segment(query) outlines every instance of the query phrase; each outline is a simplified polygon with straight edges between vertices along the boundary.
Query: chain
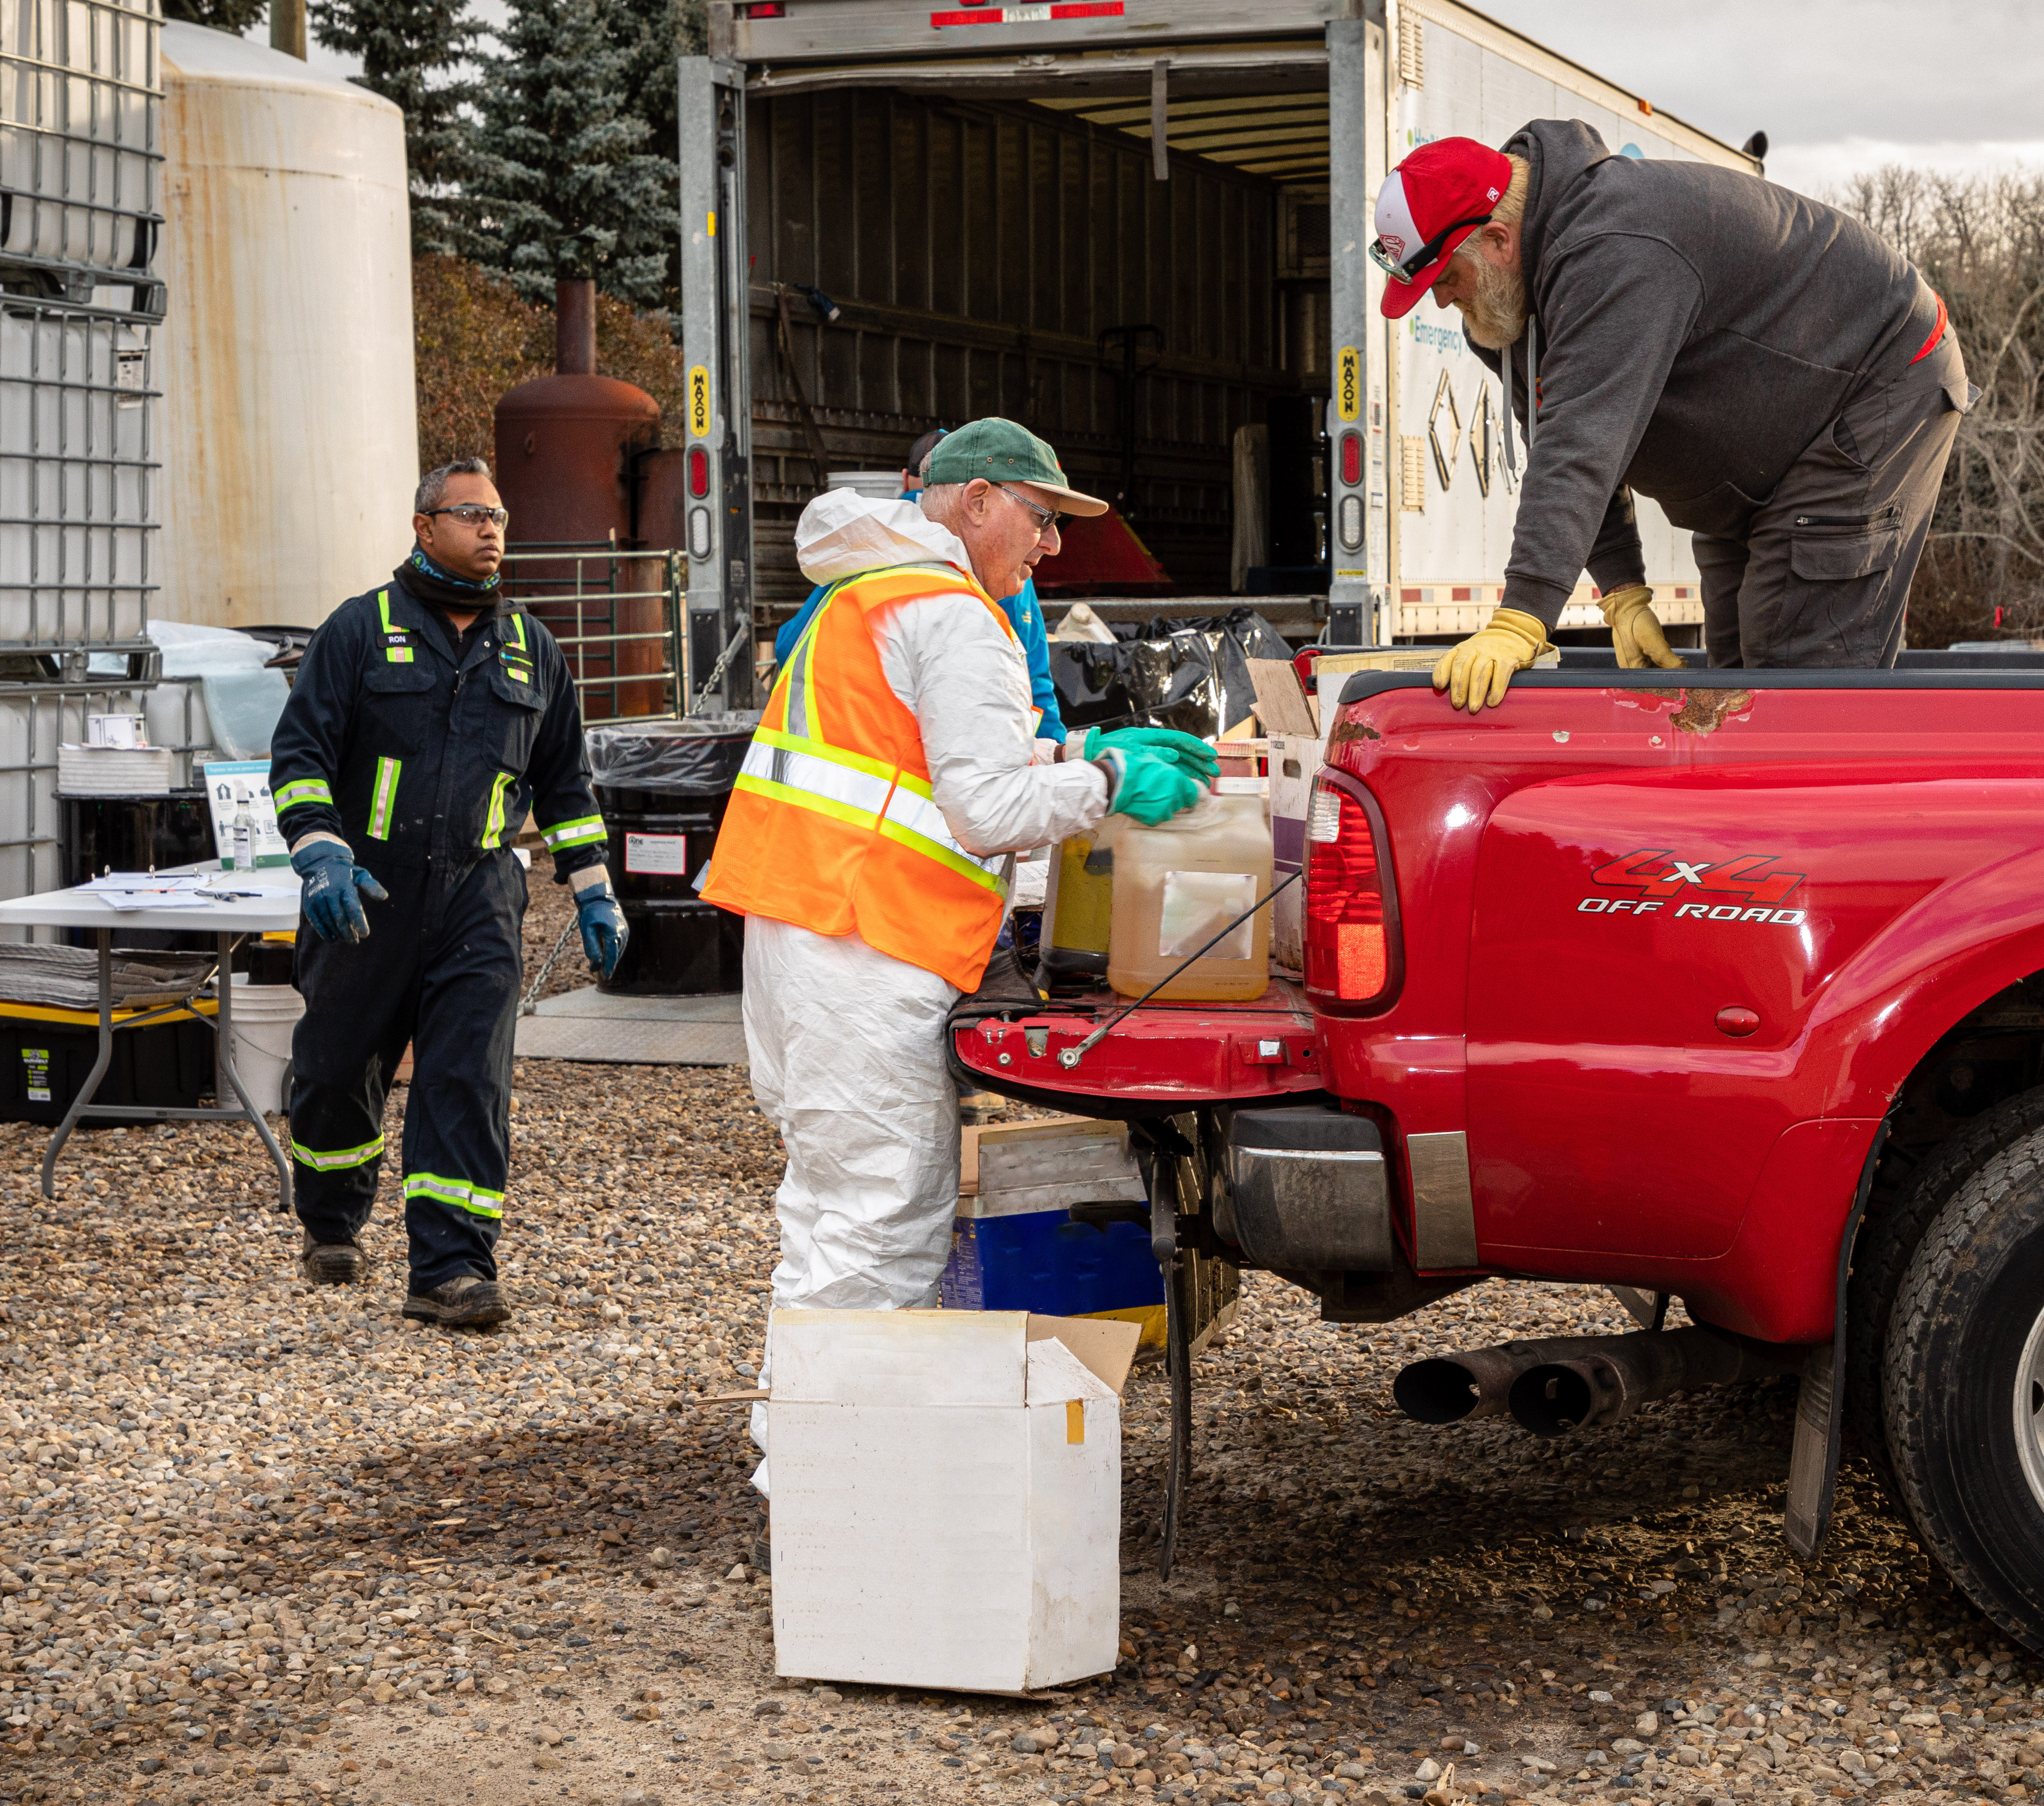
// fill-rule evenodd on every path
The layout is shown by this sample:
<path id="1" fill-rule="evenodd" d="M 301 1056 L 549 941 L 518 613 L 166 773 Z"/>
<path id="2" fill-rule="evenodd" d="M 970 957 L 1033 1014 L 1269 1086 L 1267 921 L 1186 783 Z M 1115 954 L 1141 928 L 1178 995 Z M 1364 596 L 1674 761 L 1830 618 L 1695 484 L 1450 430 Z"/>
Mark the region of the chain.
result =
<path id="1" fill-rule="evenodd" d="M 536 1013 L 537 1003 L 552 970 L 560 957 L 571 935 L 578 930 L 579 920 L 578 916 L 571 919 L 563 928 L 521 1002 L 519 1013 L 521 1016 Z"/>
<path id="2" fill-rule="evenodd" d="M 697 701 L 688 712 L 692 717 L 701 713 L 705 704 L 723 678 L 739 648 L 750 638 L 750 623 L 740 624 L 725 646 L 698 694 Z"/>

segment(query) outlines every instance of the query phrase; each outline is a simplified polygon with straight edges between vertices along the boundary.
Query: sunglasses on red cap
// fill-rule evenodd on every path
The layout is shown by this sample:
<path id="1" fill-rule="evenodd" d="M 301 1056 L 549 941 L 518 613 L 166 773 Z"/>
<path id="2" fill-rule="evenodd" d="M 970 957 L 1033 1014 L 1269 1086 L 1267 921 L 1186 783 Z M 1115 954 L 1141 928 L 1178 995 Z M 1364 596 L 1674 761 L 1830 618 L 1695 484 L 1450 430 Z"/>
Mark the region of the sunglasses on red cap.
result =
<path id="1" fill-rule="evenodd" d="M 1367 252 L 1372 261 L 1393 280 L 1408 286 L 1418 274 L 1439 256 L 1450 238 L 1466 228 L 1489 223 L 1494 216 L 1488 213 L 1455 221 L 1404 259 L 1396 258 L 1381 237 L 1372 240 Z"/>

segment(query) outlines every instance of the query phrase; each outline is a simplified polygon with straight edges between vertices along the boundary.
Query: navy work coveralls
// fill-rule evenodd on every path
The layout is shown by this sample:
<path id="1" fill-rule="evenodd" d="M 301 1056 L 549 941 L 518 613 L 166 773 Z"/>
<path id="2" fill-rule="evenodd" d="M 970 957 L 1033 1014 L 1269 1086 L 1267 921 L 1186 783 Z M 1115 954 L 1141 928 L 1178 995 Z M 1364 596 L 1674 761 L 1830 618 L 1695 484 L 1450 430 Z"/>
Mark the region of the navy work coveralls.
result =
<path id="1" fill-rule="evenodd" d="M 338 835 L 390 894 L 388 903 L 364 900 L 371 933 L 360 943 L 323 941 L 301 923 L 294 977 L 307 1007 L 294 1032 L 290 1119 L 298 1215 L 318 1243 L 352 1242 L 371 1215 L 384 1146 L 381 1121 L 389 1081 L 409 1041 L 415 1052 L 402 1159 L 413 1292 L 425 1292 L 467 1273 L 493 1281 L 509 1163 L 509 1112 L 527 881 L 510 845 L 531 812 L 563 872 L 602 862 L 605 833 L 591 790 L 578 701 L 563 653 L 543 624 L 508 602 L 483 615 L 459 662 L 435 613 L 396 582 L 344 602 L 313 636 L 272 742 L 271 787 L 287 845 L 317 830 Z"/>

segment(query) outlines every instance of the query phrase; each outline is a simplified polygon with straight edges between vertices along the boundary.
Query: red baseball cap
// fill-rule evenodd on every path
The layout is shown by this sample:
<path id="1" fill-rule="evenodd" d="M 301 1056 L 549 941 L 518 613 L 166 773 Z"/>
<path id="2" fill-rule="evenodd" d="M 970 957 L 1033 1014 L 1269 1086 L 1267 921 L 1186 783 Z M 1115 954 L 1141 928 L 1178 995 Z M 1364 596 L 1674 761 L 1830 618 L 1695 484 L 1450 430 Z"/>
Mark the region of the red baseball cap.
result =
<path id="1" fill-rule="evenodd" d="M 1391 173 L 1381 187 L 1374 209 L 1375 240 L 1370 248 L 1371 259 L 1389 275 L 1380 309 L 1385 317 L 1400 318 L 1414 307 L 1443 271 L 1456 248 L 1491 217 L 1491 211 L 1509 187 L 1512 167 L 1504 154 L 1466 137 L 1448 137 L 1418 147 Z"/>

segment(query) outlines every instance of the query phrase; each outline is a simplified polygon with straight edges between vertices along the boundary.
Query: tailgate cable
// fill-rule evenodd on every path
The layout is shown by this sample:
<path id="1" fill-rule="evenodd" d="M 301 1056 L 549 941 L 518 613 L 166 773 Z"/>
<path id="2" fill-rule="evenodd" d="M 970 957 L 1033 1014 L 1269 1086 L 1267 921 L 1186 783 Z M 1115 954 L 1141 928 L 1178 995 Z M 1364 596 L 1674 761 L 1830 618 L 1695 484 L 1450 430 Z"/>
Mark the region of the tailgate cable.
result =
<path id="1" fill-rule="evenodd" d="M 1058 1063 L 1066 1071 L 1075 1069 L 1086 1054 L 1128 1016 L 1151 1001 L 1163 989 L 1304 874 L 1304 865 L 1273 887 L 1272 890 L 1234 920 L 1134 1002 L 1128 1005 L 1075 1045 L 1059 1051 Z"/>

